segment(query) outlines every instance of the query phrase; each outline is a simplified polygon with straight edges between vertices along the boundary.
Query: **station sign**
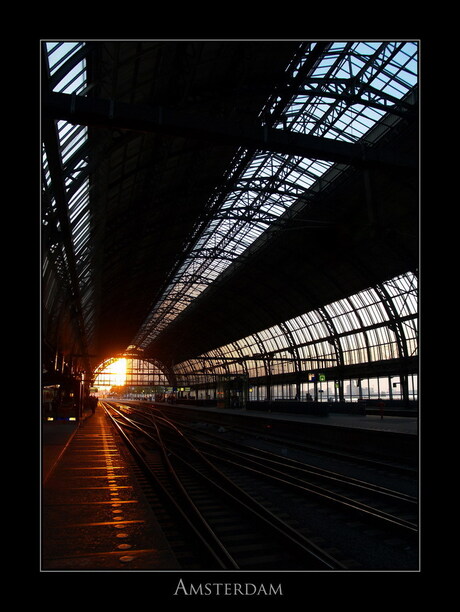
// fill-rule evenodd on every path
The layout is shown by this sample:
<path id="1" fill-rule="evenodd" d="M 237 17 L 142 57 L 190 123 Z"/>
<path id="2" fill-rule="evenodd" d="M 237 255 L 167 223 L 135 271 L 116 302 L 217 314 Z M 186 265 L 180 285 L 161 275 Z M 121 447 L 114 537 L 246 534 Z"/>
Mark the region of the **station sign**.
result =
<path id="1" fill-rule="evenodd" d="M 319 373 L 309 372 L 308 375 L 308 382 L 326 382 L 326 377 L 324 373 Z"/>

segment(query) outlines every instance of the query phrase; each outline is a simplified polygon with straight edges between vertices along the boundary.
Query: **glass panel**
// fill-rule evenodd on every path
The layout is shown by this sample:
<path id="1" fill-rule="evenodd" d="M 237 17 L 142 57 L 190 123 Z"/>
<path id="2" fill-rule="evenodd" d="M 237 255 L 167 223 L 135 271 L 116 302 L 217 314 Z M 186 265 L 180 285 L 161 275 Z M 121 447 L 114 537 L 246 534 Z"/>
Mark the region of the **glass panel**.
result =
<path id="1" fill-rule="evenodd" d="M 214 201 L 220 201 L 219 209 L 194 246 L 194 251 L 165 292 L 161 302 L 154 308 L 134 342 L 140 346 L 148 345 L 191 301 L 213 281 L 278 218 L 305 194 L 314 189 L 320 178 L 324 182 L 332 163 L 286 155 L 256 152 L 237 177 L 231 168 L 229 173 L 234 181 L 234 188 L 229 192 L 216 194 Z M 351 142 L 364 140 L 372 127 L 404 97 L 417 84 L 417 62 L 418 46 L 416 42 L 341 42 L 331 44 L 306 82 L 302 84 L 296 83 L 295 92 L 286 107 L 280 113 L 278 96 L 271 96 L 259 116 L 269 117 L 275 109 L 280 121 L 271 126 L 297 132 Z M 305 44 L 305 56 L 286 72 L 293 80 L 317 43 Z M 185 290 L 181 283 L 181 277 L 197 275 L 206 282 L 195 282 L 193 288 Z M 345 331 L 360 326 L 351 316 L 336 323 Z M 242 149 L 235 157 L 235 169 L 247 153 Z M 311 328 L 313 338 L 322 338 L 322 331 Z M 162 303 L 167 304 L 170 315 L 165 318 Z M 366 312 L 362 315 L 368 319 L 377 312 Z M 174 293 L 174 286 L 180 289 Z"/>
<path id="2" fill-rule="evenodd" d="M 82 299 L 82 311 L 85 321 L 86 333 L 88 340 L 94 330 L 92 300 L 90 248 L 90 238 L 89 183 L 85 177 L 87 163 L 85 153 L 87 138 L 87 126 L 76 126 L 64 121 L 58 121 L 57 126 L 59 151 L 61 164 L 67 175 L 65 179 L 67 202 L 73 248 Z M 47 50 L 50 76 L 56 78 L 52 91 L 80 95 L 86 86 L 86 61 L 83 53 L 80 60 L 75 54 L 84 50 L 85 42 L 48 42 L 45 46 Z M 49 184 L 51 179 L 44 154 L 45 172 L 45 181 Z M 67 267 L 67 258 L 63 252 L 61 256 L 61 265 Z M 65 166 L 71 161 L 70 167 Z"/>
<path id="3" fill-rule="evenodd" d="M 184 373 L 194 371 L 202 359 L 208 356 L 224 356 L 235 361 L 230 367 L 230 372 L 247 373 L 250 379 L 270 374 L 274 376 L 295 373 L 300 364 L 303 374 L 312 371 L 321 372 L 338 365 L 338 356 L 330 337 L 330 333 L 319 311 L 311 311 L 287 321 L 282 325 L 277 325 L 205 354 L 199 358 L 186 363 L 186 367 L 180 370 Z M 388 314 L 377 292 L 369 289 L 324 307 L 337 332 L 336 340 L 341 348 L 344 366 L 400 358 L 396 333 L 389 325 Z M 374 379 L 368 382 L 366 389 L 356 381 L 349 381 L 345 394 L 350 402 L 365 394 L 370 398 L 381 392 L 388 397 L 394 390 L 380 377 L 377 386 Z M 414 308 L 414 301 L 406 299 L 403 291 L 415 293 L 417 281 L 411 273 L 391 281 L 399 306 L 404 302 L 404 313 L 409 307 Z M 415 316 L 401 322 L 409 356 L 417 355 L 417 320 Z M 334 400 L 338 400 L 338 391 L 334 382 L 328 381 L 321 398 L 334 395 Z M 276 384 L 276 393 L 279 397 L 288 398 L 292 396 L 292 389 L 287 385 Z M 302 383 L 302 397 L 306 399 L 308 392 L 313 396 L 314 386 L 310 383 Z M 229 369 L 220 364 L 217 368 L 214 361 L 213 372 L 223 374 Z M 255 392 L 261 397 L 263 386 L 259 385 Z M 236 361 L 242 358 L 246 359 L 244 365 Z M 270 362 L 270 372 L 265 370 Z M 294 356 L 298 356 L 299 361 L 294 360 Z M 284 325 L 288 333 L 283 332 Z"/>

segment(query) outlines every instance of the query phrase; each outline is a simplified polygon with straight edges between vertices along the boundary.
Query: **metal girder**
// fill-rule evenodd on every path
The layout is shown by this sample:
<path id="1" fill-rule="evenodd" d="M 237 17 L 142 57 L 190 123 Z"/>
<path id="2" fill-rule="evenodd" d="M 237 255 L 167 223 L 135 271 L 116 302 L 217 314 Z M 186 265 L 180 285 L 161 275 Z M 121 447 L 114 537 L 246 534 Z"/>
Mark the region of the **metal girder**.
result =
<path id="1" fill-rule="evenodd" d="M 60 172 L 60 159 L 55 126 L 47 121 L 43 126 L 43 139 L 48 161 L 51 177 L 53 190 L 56 204 L 57 216 L 60 226 L 60 233 L 62 237 L 62 245 L 66 255 L 67 265 L 67 271 L 69 276 L 70 288 L 70 297 L 74 305 L 76 313 L 76 321 L 80 336 L 80 340 L 84 355 L 87 355 L 84 319 L 83 317 L 81 295 L 76 267 L 75 255 L 72 244 L 70 224 L 68 214 L 67 196 L 63 178 Z M 85 365 L 89 370 L 89 362 Z"/>
<path id="2" fill-rule="evenodd" d="M 409 117 L 413 110 L 412 106 L 404 102 L 386 95 L 382 92 L 378 91 L 366 84 L 358 85 L 352 91 L 340 90 L 339 88 L 327 87 L 332 85 L 328 82 L 320 87 L 314 87 L 309 84 L 305 85 L 296 91 L 299 96 L 328 98 L 343 102 L 348 106 L 359 104 L 365 106 L 404 118 Z M 376 99 L 372 99 L 370 95 L 374 95 Z M 336 81 L 331 84 L 336 85 Z M 380 94 L 380 99 L 376 98 Z"/>
<path id="3" fill-rule="evenodd" d="M 130 130 L 146 133 L 160 133 L 201 139 L 222 144 L 239 146 L 328 161 L 354 165 L 373 164 L 382 164 L 416 169 L 418 160 L 408 158 L 395 151 L 388 153 L 380 152 L 373 148 L 364 148 L 363 145 L 275 129 L 263 125 L 254 127 L 211 117 L 190 116 L 183 112 L 166 108 L 162 106 L 151 106 L 133 105 L 112 100 L 91 98 L 61 93 L 44 93 L 42 109 L 44 118 L 65 120 L 72 124 L 97 126 L 115 129 Z"/>

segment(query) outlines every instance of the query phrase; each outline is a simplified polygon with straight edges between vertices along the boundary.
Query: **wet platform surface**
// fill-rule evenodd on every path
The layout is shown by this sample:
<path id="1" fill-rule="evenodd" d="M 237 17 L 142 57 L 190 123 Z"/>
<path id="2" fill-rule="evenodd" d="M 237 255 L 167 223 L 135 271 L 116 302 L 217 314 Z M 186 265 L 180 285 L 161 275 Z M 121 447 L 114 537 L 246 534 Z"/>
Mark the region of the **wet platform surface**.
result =
<path id="1" fill-rule="evenodd" d="M 135 477 L 129 455 L 105 413 L 99 408 L 95 415 L 88 417 L 78 425 L 56 423 L 43 428 L 42 551 L 42 570 L 133 570 L 178 569 L 178 564 Z"/>

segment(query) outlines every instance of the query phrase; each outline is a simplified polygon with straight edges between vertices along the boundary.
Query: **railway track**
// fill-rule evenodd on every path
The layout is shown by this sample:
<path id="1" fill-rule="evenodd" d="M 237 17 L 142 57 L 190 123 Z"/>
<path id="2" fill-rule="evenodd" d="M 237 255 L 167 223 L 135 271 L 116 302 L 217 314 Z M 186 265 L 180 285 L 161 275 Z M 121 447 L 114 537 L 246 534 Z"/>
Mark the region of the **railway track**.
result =
<path id="1" fill-rule="evenodd" d="M 207 433 L 208 440 L 203 440 L 201 435 L 196 433 L 191 427 L 183 426 L 188 436 L 204 449 L 205 454 L 218 463 L 236 467 L 259 476 L 276 482 L 284 487 L 300 491 L 334 505 L 341 506 L 345 509 L 358 514 L 372 521 L 409 535 L 417 535 L 418 501 L 415 496 L 346 475 L 305 463 L 267 451 L 229 440 Z M 409 515 L 410 519 L 402 518 Z M 352 491 L 353 498 L 349 497 Z"/>
<path id="2" fill-rule="evenodd" d="M 392 472 L 416 477 L 418 473 L 418 467 L 399 461 L 391 461 L 387 458 L 361 451 L 357 453 L 326 444 L 306 442 L 304 438 L 291 431 L 287 436 L 279 431 L 274 431 L 271 424 L 265 424 L 265 426 L 245 425 L 226 422 L 225 429 L 244 436 L 262 439 L 302 451 L 309 452 L 328 457 L 334 457 L 340 460 L 352 462 L 361 465 L 383 469 Z M 193 413 L 168 405 L 167 410 L 169 417 L 185 426 L 196 423 L 197 417 Z M 216 425 L 223 424 L 220 415 L 211 413 L 205 417 L 207 423 Z M 152 403 L 143 405 L 152 408 Z"/>
<path id="3" fill-rule="evenodd" d="M 188 540 L 197 548 L 206 568 L 278 570 L 345 570 L 366 567 L 370 550 L 377 545 L 382 551 L 373 562 L 378 565 L 391 564 L 391 556 L 399 570 L 413 564 L 417 546 L 418 530 L 417 522 L 418 510 L 417 500 L 411 495 L 311 465 L 267 451 L 241 444 L 166 417 L 162 410 L 110 405 L 105 407 L 134 452 L 150 473 L 163 500 L 176 507 L 174 515 L 194 535 Z M 361 542 L 357 546 L 352 543 L 358 536 Z"/>

